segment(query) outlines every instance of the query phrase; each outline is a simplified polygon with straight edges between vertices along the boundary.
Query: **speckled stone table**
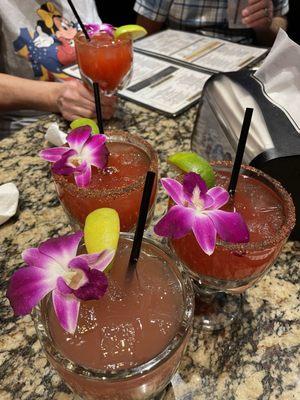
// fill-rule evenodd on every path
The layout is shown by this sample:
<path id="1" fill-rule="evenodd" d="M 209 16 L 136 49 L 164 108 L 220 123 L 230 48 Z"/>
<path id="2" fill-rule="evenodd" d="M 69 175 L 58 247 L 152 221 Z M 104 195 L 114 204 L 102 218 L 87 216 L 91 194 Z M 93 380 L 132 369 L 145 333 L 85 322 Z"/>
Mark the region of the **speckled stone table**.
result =
<path id="1" fill-rule="evenodd" d="M 246 293 L 243 319 L 232 325 L 230 329 L 215 333 L 202 332 L 197 319 L 194 325 L 194 331 L 180 369 L 167 396 L 168 400 L 235 400 L 292 400 L 300 399 L 300 302 L 299 298 L 300 264 L 293 243 L 289 242 L 276 263 L 264 278 Z M 38 157 L 38 151 L 44 147 L 44 133 L 50 122 L 57 121 L 64 127 L 64 122 L 54 115 L 27 128 L 0 142 L 0 184 L 13 181 L 20 190 L 20 200 L 17 214 L 0 228 L 1 301 L 0 374 L 0 400 L 46 399 L 63 400 L 74 400 L 73 396 L 50 366 L 41 350 L 30 316 L 15 319 L 5 296 L 7 282 L 13 271 L 22 265 L 21 252 L 29 246 L 34 246 L 49 237 L 66 234 L 71 230 L 66 217 L 57 199 L 47 163 Z M 128 103 L 121 103 L 116 116 L 109 126 L 119 128 L 127 128 L 130 132 L 140 134 L 154 145 L 160 156 L 162 176 L 167 170 L 165 162 L 167 154 L 175 150 L 188 150 L 196 112 L 195 107 L 176 119 L 168 119 L 163 116 Z M 162 214 L 166 205 L 166 198 L 160 191 L 158 205 L 156 209 L 156 218 Z"/>

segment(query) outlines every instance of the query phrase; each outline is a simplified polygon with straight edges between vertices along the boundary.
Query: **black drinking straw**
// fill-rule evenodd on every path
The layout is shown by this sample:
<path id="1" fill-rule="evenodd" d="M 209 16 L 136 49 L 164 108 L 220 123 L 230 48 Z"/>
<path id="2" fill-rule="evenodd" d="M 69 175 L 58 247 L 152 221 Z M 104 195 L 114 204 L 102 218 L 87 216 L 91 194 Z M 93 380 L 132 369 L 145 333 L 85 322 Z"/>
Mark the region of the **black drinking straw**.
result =
<path id="1" fill-rule="evenodd" d="M 90 38 L 86 29 L 80 17 L 71 0 L 67 0 L 70 7 L 71 7 L 72 11 L 78 22 L 87 40 L 90 40 Z"/>
<path id="2" fill-rule="evenodd" d="M 94 95 L 95 101 L 96 111 L 97 121 L 100 133 L 100 134 L 104 134 L 104 130 L 103 123 L 101 107 L 101 102 L 100 95 L 99 86 L 97 82 L 93 82 Z"/>
<path id="3" fill-rule="evenodd" d="M 253 112 L 253 108 L 246 108 L 240 136 L 239 140 L 236 154 L 229 184 L 228 189 L 230 196 L 234 196 L 238 179 L 238 177 L 243 157 L 247 139 Z"/>
<path id="4" fill-rule="evenodd" d="M 155 178 L 155 173 L 151 171 L 148 171 L 146 177 L 141 204 L 140 207 L 138 219 L 131 252 L 129 261 L 128 270 L 129 275 L 134 271 L 139 258 L 142 241 L 149 207 L 152 190 Z"/>

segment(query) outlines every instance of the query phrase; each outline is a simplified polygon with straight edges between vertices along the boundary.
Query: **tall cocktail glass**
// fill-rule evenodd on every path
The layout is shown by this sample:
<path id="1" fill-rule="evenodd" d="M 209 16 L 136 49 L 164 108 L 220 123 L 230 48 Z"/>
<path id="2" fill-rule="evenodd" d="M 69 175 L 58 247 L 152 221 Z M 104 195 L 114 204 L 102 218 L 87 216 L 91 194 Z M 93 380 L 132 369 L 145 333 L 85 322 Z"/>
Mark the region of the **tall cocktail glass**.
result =
<path id="1" fill-rule="evenodd" d="M 273 264 L 290 234 L 295 222 L 295 213 L 292 200 L 281 184 L 266 174 L 250 166 L 242 166 L 234 198 L 223 209 L 230 211 L 236 210 L 242 214 L 250 232 L 250 243 L 233 244 L 218 240 L 213 254 L 209 256 L 202 251 L 193 233 L 188 234 L 180 239 L 170 240 L 170 245 L 180 259 L 185 265 L 195 284 L 195 289 L 198 299 L 196 307 L 202 320 L 203 326 L 209 329 L 219 329 L 231 323 L 239 314 L 241 302 L 240 294 L 259 280 Z M 214 162 L 213 165 L 218 186 L 228 187 L 232 166 L 231 162 Z"/>
<path id="2" fill-rule="evenodd" d="M 129 257 L 133 240 L 133 234 L 121 234 L 118 249 L 112 268 L 108 274 L 109 287 L 104 297 L 96 301 L 82 301 L 76 332 L 72 335 L 64 331 L 59 324 L 53 309 L 51 296 L 46 297 L 34 311 L 35 326 L 43 348 L 49 361 L 72 391 L 83 399 L 94 400 L 143 400 L 152 399 L 162 393 L 177 369 L 186 347 L 192 327 L 194 297 L 191 282 L 180 263 L 172 254 L 150 239 L 143 239 L 140 257 L 134 275 L 128 280 L 127 272 Z"/>
<path id="3" fill-rule="evenodd" d="M 74 228 L 83 227 L 87 215 L 97 208 L 108 207 L 116 209 L 119 214 L 121 226 L 121 231 L 131 231 L 136 224 L 140 205 L 145 177 L 148 170 L 155 172 L 157 177 L 158 171 L 158 161 L 156 153 L 150 144 L 139 136 L 130 134 L 123 131 L 106 131 L 107 141 L 107 146 L 110 153 L 107 167 L 103 170 L 92 169 L 92 180 L 89 186 L 85 188 L 76 186 L 73 176 L 60 175 L 52 173 L 59 199 Z M 155 183 L 152 194 L 148 219 L 152 218 L 154 210 L 157 187 L 157 183 Z"/>
<path id="4" fill-rule="evenodd" d="M 103 32 L 94 34 L 89 42 L 81 31 L 75 36 L 75 44 L 78 62 L 83 81 L 90 85 L 93 82 L 97 82 L 102 91 L 107 95 L 111 95 L 124 86 L 130 78 L 133 60 L 132 39 L 128 36 L 115 39 L 107 33 Z"/>

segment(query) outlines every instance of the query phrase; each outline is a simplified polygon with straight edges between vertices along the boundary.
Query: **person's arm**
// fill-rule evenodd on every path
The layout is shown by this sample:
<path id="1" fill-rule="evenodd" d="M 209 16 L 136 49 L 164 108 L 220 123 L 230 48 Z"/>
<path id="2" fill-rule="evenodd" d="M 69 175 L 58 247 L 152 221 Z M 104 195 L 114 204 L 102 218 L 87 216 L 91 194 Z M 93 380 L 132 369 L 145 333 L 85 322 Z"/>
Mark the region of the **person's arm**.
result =
<path id="1" fill-rule="evenodd" d="M 91 118 L 95 117 L 95 107 L 93 95 L 79 80 L 73 80 L 62 82 L 48 82 L 38 81 L 16 77 L 6 74 L 0 73 L 0 110 L 5 111 L 23 109 L 31 109 L 56 113 L 61 113 L 64 118 L 71 121 L 71 120 L 82 117 Z M 114 109 L 115 98 L 110 98 L 104 97 L 101 99 L 103 116 L 106 119 L 112 116 Z"/>
<path id="2" fill-rule="evenodd" d="M 248 5 L 242 12 L 243 19 L 242 20 L 245 25 L 249 28 L 252 28 L 255 32 L 258 44 L 266 46 L 271 46 L 273 43 L 280 28 L 287 30 L 287 18 L 284 16 L 274 16 L 273 2 L 270 0 L 248 0 Z"/>
<path id="3" fill-rule="evenodd" d="M 159 22 L 151 20 L 141 15 L 137 15 L 137 24 L 143 26 L 146 30 L 148 34 L 149 35 L 150 35 L 159 31 L 160 31 L 163 26 L 163 22 Z"/>

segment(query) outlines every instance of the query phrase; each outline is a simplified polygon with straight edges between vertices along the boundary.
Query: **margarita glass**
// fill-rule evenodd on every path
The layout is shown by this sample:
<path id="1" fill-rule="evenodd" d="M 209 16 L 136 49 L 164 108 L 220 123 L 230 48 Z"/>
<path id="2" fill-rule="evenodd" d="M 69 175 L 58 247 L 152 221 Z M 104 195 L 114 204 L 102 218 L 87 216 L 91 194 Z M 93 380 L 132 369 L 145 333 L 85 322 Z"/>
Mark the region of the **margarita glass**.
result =
<path id="1" fill-rule="evenodd" d="M 100 300 L 82 301 L 76 330 L 74 334 L 70 334 L 63 330 L 54 312 L 51 297 L 45 297 L 34 311 L 34 320 L 39 339 L 49 361 L 72 391 L 83 399 L 96 400 L 144 400 L 161 396 L 177 369 L 186 347 L 192 327 L 194 297 L 191 282 L 178 260 L 165 249 L 150 239 L 143 239 L 141 252 L 134 275 L 128 279 L 127 271 L 129 258 L 133 240 L 133 234 L 121 234 L 117 251 L 112 268 L 108 274 L 108 290 Z"/>
<path id="2" fill-rule="evenodd" d="M 93 82 L 97 82 L 102 91 L 107 95 L 111 95 L 126 84 L 130 78 L 131 74 L 133 58 L 132 43 L 131 37 L 126 35 L 116 39 L 106 32 L 101 32 L 94 34 L 88 41 L 82 31 L 78 33 L 75 38 L 75 43 L 77 58 L 81 73 L 82 78 L 84 82 L 91 86 Z"/>
<path id="3" fill-rule="evenodd" d="M 292 200 L 281 184 L 266 174 L 250 166 L 242 166 L 234 198 L 229 201 L 223 209 L 227 211 L 237 211 L 241 214 L 249 229 L 250 239 L 249 243 L 230 243 L 218 240 L 213 254 L 208 255 L 203 252 L 192 232 L 179 239 L 173 239 L 169 241 L 171 247 L 186 267 L 195 284 L 195 289 L 197 297 L 196 307 L 204 327 L 208 329 L 219 329 L 231 323 L 239 314 L 241 306 L 241 294 L 259 280 L 273 264 L 290 234 L 295 222 L 295 212 Z M 212 162 L 215 173 L 217 185 L 227 188 L 230 178 L 232 166 L 232 162 Z"/>
<path id="4" fill-rule="evenodd" d="M 105 133 L 107 140 L 106 144 L 109 151 L 108 164 L 106 168 L 102 170 L 93 167 L 92 172 L 92 179 L 88 187 L 78 187 L 75 182 L 73 176 L 59 175 L 52 172 L 52 174 L 59 199 L 75 230 L 79 227 L 83 226 L 86 218 L 89 213 L 98 208 L 107 207 L 114 208 L 118 213 L 120 217 L 121 231 L 131 231 L 134 227 L 137 221 L 146 173 L 149 170 L 158 174 L 158 161 L 156 153 L 150 144 L 139 136 L 133 135 L 123 131 L 106 131 Z M 155 183 L 151 197 L 148 223 L 152 218 L 154 211 L 157 183 Z"/>

